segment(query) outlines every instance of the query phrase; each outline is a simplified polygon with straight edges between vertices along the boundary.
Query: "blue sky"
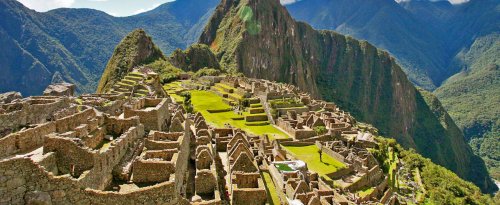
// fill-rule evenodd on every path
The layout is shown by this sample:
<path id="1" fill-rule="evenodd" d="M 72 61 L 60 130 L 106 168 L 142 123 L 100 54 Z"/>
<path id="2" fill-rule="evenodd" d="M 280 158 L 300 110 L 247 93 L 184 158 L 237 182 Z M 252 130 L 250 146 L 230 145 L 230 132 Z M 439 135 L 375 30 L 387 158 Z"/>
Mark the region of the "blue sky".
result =
<path id="1" fill-rule="evenodd" d="M 151 10 L 164 3 L 169 2 L 175 0 L 17 0 L 26 6 L 37 11 L 42 12 L 57 8 L 91 8 L 103 11 L 111 15 L 116 16 L 128 16 L 140 13 Z M 295 2 L 300 0 L 280 0 L 283 4 L 287 4 Z M 455 3 L 459 3 L 464 2 L 469 0 L 449 0 L 450 2 Z M 406 0 L 395 0 L 398 1 L 408 1 Z M 438 1 L 436 0 L 430 0 L 433 1 Z"/>

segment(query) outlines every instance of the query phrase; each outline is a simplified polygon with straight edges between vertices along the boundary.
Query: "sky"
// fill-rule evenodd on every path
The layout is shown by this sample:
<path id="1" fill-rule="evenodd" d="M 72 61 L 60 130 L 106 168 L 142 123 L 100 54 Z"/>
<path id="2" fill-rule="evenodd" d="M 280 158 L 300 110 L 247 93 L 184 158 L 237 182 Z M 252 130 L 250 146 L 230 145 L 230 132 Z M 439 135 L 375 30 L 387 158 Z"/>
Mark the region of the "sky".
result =
<path id="1" fill-rule="evenodd" d="M 35 10 L 40 12 L 44 12 L 52 9 L 61 8 L 90 8 L 103 11 L 111 15 L 116 16 L 128 16 L 133 15 L 151 10 L 166 2 L 175 1 L 173 0 L 17 0 L 22 3 L 27 7 Z M 288 4 L 293 3 L 301 0 L 279 0 L 284 4 Z M 455 3 L 463 3 L 469 0 L 449 0 L 450 2 Z M 404 0 L 395 0 L 398 1 L 406 1 Z"/>
<path id="2" fill-rule="evenodd" d="M 154 9 L 160 5 L 167 2 L 173 1 L 175 0 L 17 0 L 27 7 L 35 10 L 40 12 L 44 12 L 50 10 L 58 8 L 90 8 L 103 11 L 111 15 L 116 16 L 128 16 L 133 15 Z"/>

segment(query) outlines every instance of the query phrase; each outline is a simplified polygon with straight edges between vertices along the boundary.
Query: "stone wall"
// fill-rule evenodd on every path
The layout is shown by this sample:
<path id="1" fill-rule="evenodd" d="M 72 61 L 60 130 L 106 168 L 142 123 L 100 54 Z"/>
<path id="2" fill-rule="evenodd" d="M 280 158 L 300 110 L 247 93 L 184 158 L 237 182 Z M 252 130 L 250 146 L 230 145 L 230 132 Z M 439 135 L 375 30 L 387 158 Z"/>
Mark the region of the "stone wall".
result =
<path id="1" fill-rule="evenodd" d="M 248 122 L 265 121 L 269 120 L 268 119 L 268 116 L 265 114 L 262 114 L 258 115 L 249 115 L 245 116 L 245 120 Z"/>
<path id="2" fill-rule="evenodd" d="M 146 131 L 153 130 L 157 130 L 162 131 L 166 129 L 167 121 L 170 117 L 170 113 L 168 107 L 167 98 L 159 99 L 152 99 L 144 98 L 139 100 L 135 105 L 129 105 L 124 107 L 124 117 L 127 118 L 135 116 L 139 117 L 141 123 L 144 124 Z"/>
<path id="3" fill-rule="evenodd" d="M 32 99 L 19 103 L 17 103 L 2 105 L 2 107 L 16 106 L 20 109 L 14 111 L 5 113 L 0 115 L 0 133 L 4 130 L 14 130 L 27 125 L 44 123 L 53 118 L 53 114 L 62 109 L 70 107 L 69 99 L 65 98 L 60 99 Z"/>
<path id="4" fill-rule="evenodd" d="M 5 137 L 0 139 L 0 158 L 12 155 L 18 153 L 26 152 L 41 146 L 43 145 L 43 140 L 44 136 L 48 134 L 56 131 L 56 124 L 53 122 L 49 122 L 44 124 L 38 125 L 37 127 L 28 129 L 18 132 L 9 135 Z"/>
<path id="5" fill-rule="evenodd" d="M 175 184 L 172 182 L 166 182 L 128 192 L 122 192 L 100 191 L 82 187 L 76 180 L 66 176 L 55 176 L 46 172 L 44 168 L 38 165 L 28 158 L 17 158 L 15 159 L 0 161 L 0 200 L 0 204 L 11 204 L 15 205 L 28 204 L 27 202 L 37 202 L 43 204 L 157 204 L 159 203 L 167 205 L 182 204 L 175 191 Z"/>

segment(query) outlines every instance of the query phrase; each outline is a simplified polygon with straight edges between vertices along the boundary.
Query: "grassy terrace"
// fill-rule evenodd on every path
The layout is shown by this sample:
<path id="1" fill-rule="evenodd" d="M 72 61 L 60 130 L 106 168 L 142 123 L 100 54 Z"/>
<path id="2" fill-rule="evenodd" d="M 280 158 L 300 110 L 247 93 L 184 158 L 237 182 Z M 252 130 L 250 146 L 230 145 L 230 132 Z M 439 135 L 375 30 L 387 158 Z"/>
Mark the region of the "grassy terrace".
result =
<path id="1" fill-rule="evenodd" d="M 245 124 L 244 116 L 238 115 L 232 111 L 218 112 L 213 112 L 211 113 L 207 110 L 227 110 L 232 108 L 223 102 L 221 97 L 214 93 L 209 91 L 205 91 L 193 90 L 191 93 L 191 100 L 195 111 L 201 112 L 209 124 L 211 124 L 216 127 L 223 127 L 227 123 L 231 124 L 234 127 L 239 128 L 247 132 L 257 135 L 262 135 L 267 134 L 272 139 L 276 138 L 280 139 L 287 138 L 289 136 L 272 125 L 255 125 L 249 126 Z"/>
<path id="2" fill-rule="evenodd" d="M 174 81 L 176 82 L 169 83 L 164 85 L 163 87 L 165 90 L 176 102 L 181 103 L 182 103 L 183 99 L 184 98 L 176 94 L 177 91 L 183 90 L 183 88 L 180 81 Z"/>
<path id="3" fill-rule="evenodd" d="M 307 163 L 307 167 L 311 170 L 317 172 L 321 176 L 330 181 L 330 178 L 326 175 L 335 172 L 341 168 L 345 168 L 345 165 L 327 154 L 323 153 L 322 157 L 322 161 L 320 161 L 319 152 L 318 154 L 319 148 L 315 145 L 309 145 L 307 146 L 282 146 L 290 153 L 296 158 L 303 161 Z"/>
<path id="4" fill-rule="evenodd" d="M 271 176 L 268 171 L 264 171 L 263 173 L 262 171 L 263 178 L 266 186 L 266 190 L 268 195 L 268 203 L 271 205 L 277 205 L 281 204 L 274 184 Z"/>

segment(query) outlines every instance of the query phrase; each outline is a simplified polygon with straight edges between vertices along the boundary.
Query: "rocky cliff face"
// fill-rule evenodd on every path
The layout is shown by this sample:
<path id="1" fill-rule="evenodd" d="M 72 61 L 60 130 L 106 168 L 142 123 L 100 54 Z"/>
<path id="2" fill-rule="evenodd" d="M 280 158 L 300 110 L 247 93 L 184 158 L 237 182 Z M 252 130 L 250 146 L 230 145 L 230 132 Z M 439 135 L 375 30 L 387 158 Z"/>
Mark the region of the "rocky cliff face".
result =
<path id="1" fill-rule="evenodd" d="M 115 49 L 114 53 L 107 65 L 101 78 L 97 89 L 97 93 L 103 93 L 109 90 L 112 86 L 114 84 L 124 77 L 127 73 L 132 71 L 133 68 L 140 65 L 147 64 L 160 59 L 166 59 L 160 49 L 153 43 L 152 38 L 145 33 L 141 28 L 132 32 L 125 37 Z"/>
<path id="2" fill-rule="evenodd" d="M 490 190 L 494 185 L 489 178 L 482 161 L 478 163 L 457 127 L 438 103 L 436 109 L 431 109 L 430 102 L 440 102 L 426 100 L 421 92 L 415 88 L 395 61 L 388 53 L 380 50 L 368 43 L 328 31 L 316 31 L 306 24 L 294 21 L 278 0 L 222 0 L 201 36 L 199 42 L 209 45 L 216 55 L 223 69 L 232 72 L 243 72 L 246 76 L 292 83 L 320 98 L 335 102 L 342 108 L 351 112 L 360 120 L 374 124 L 385 135 L 396 139 L 406 147 L 414 148 L 425 156 L 457 173 L 461 176 L 476 183 L 484 190 Z"/>

